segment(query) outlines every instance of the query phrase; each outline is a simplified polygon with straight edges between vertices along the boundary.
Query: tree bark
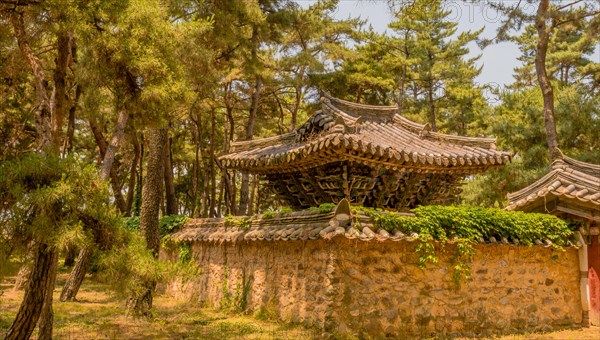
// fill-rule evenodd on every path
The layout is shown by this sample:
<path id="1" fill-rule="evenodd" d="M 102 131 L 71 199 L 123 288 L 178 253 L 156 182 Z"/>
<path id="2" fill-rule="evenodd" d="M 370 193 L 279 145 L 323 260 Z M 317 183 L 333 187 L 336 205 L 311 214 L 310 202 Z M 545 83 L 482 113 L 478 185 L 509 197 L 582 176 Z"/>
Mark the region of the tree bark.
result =
<path id="1" fill-rule="evenodd" d="M 200 207 L 197 212 L 196 217 L 207 217 L 208 207 L 208 198 L 207 196 L 209 180 L 208 182 L 207 170 L 209 167 L 210 160 L 206 157 L 205 153 L 205 149 L 204 142 L 202 134 L 203 129 L 203 125 L 201 113 L 199 112 L 196 116 L 196 127 L 198 139 L 197 149 L 199 153 L 199 158 L 202 165 L 203 171 L 200 172 L 198 177 L 201 182 L 202 188 L 199 199 L 200 199 Z"/>
<path id="2" fill-rule="evenodd" d="M 119 180 L 117 172 L 114 168 L 115 157 L 116 151 L 110 160 L 111 162 L 111 167 L 108 171 L 109 173 L 109 177 L 104 177 L 106 170 L 102 171 L 101 169 L 101 176 L 105 181 L 110 177 L 111 181 L 110 183 L 113 190 L 113 194 L 115 199 L 115 203 L 117 207 L 122 213 L 126 211 L 126 203 L 123 197 L 119 183 Z M 103 164 L 108 152 L 108 150 L 110 147 L 107 143 L 101 130 L 97 123 L 94 119 L 90 119 L 89 122 L 90 128 L 97 144 L 99 149 L 100 156 L 103 160 Z M 120 138 L 117 142 L 117 145 L 120 141 Z M 115 134 L 119 133 L 115 130 Z M 104 166 L 100 167 L 104 169 Z"/>
<path id="3" fill-rule="evenodd" d="M 31 274 L 37 250 L 32 242 L 28 246 L 28 250 L 26 255 L 26 259 L 22 266 L 19 270 L 13 290 L 16 291 L 25 289 L 27 287 L 27 283 Z"/>
<path id="4" fill-rule="evenodd" d="M 52 340 L 53 324 L 54 318 L 53 320 L 54 315 L 52 306 L 53 302 L 53 293 L 54 291 L 57 273 L 58 257 L 58 252 L 55 248 L 52 253 L 52 264 L 51 268 L 48 273 L 48 284 L 46 288 L 46 293 L 39 321 L 39 331 L 38 340 Z"/>
<path id="5" fill-rule="evenodd" d="M 209 217 L 215 217 L 215 206 L 217 198 L 216 197 L 216 174 L 215 170 L 216 154 L 215 143 L 216 129 L 216 113 L 214 107 L 211 111 L 211 124 L 210 147 L 210 165 L 209 169 L 210 173 L 210 189 L 209 212 Z"/>
<path id="6" fill-rule="evenodd" d="M 250 191 L 248 207 L 248 215 L 253 215 L 255 211 L 254 209 L 255 201 L 255 196 L 258 186 L 258 177 L 257 175 L 253 175 L 250 187 Z"/>
<path id="7" fill-rule="evenodd" d="M 200 169 L 199 146 L 199 139 L 195 129 L 191 129 L 192 141 L 193 145 L 195 146 L 194 151 L 194 161 L 192 165 L 192 172 L 191 170 L 192 178 L 192 182 L 191 202 L 191 212 L 190 216 L 198 217 L 198 200 Z"/>
<path id="8" fill-rule="evenodd" d="M 54 284 L 49 274 L 52 270 L 57 249 L 42 243 L 36 246 L 35 259 L 30 278 L 28 281 L 24 296 L 14 321 L 6 335 L 5 340 L 12 340 L 29 339 L 40 317 L 49 287 Z"/>
<path id="9" fill-rule="evenodd" d="M 111 170 L 113 169 L 113 165 L 120 143 L 124 136 L 125 129 L 129 115 L 125 109 L 121 109 L 118 113 L 117 124 L 114 132 L 110 142 L 107 147 L 103 159 L 101 170 L 101 178 L 107 181 L 110 176 Z"/>
<path id="10" fill-rule="evenodd" d="M 433 55 L 428 51 L 428 57 L 430 70 L 428 76 L 429 76 L 428 83 L 428 99 L 429 109 L 428 107 L 429 113 L 429 119 L 432 131 L 437 132 L 435 105 L 433 93 L 434 91 L 434 86 L 433 77 L 431 69 L 433 68 Z"/>
<path id="11" fill-rule="evenodd" d="M 148 131 L 147 135 L 148 139 L 148 153 L 146 159 L 146 176 L 142 190 L 142 209 L 140 219 L 140 227 L 145 238 L 149 249 L 151 249 L 157 255 L 160 242 L 158 231 L 158 214 L 163 188 L 162 184 L 163 174 L 163 162 L 165 142 L 167 138 L 167 131 L 163 129 L 154 129 Z"/>
<path id="12" fill-rule="evenodd" d="M 224 154 L 229 150 L 229 146 L 234 139 L 235 123 L 233 115 L 234 106 L 231 101 L 232 83 L 228 82 L 225 86 L 224 97 L 224 101 L 226 109 L 226 114 L 229 128 L 227 130 L 228 134 L 223 147 Z M 223 178 L 226 182 L 226 200 L 225 213 L 228 214 L 235 214 L 237 208 L 236 199 L 236 194 L 235 185 L 235 181 L 231 179 L 226 168 L 222 167 L 220 169 L 223 175 Z"/>
<path id="13" fill-rule="evenodd" d="M 145 181 L 142 190 L 142 201 L 140 225 L 142 233 L 146 240 L 148 248 L 154 253 L 156 258 L 158 255 L 160 238 L 159 235 L 159 214 L 163 191 L 164 149 L 166 143 L 167 135 L 166 130 L 162 129 L 152 129 L 147 132 L 148 152 L 146 163 L 146 170 Z M 155 281 L 147 281 L 142 283 L 144 290 L 142 294 L 129 297 L 128 306 L 129 313 L 135 316 L 144 316 L 148 315 L 152 306 L 153 292 L 156 285 Z"/>
<path id="14" fill-rule="evenodd" d="M 556 129 L 554 101 L 554 95 L 552 85 L 548 77 L 546 67 L 546 58 L 549 40 L 552 27 L 545 24 L 549 16 L 549 0 L 540 0 L 536 14 L 535 25 L 538 35 L 538 39 L 536 47 L 535 66 L 537 78 L 543 97 L 543 110 L 545 125 L 546 135 L 549 151 L 550 161 L 554 158 L 556 150 L 559 146 L 558 137 Z"/>
<path id="15" fill-rule="evenodd" d="M 82 92 L 81 85 L 77 84 L 75 91 L 75 97 L 72 104 L 70 110 L 69 108 L 68 124 L 66 136 L 63 148 L 63 155 L 66 155 L 72 152 L 73 146 L 73 142 L 75 127 L 75 116 L 77 108 Z"/>
<path id="16" fill-rule="evenodd" d="M 79 253 L 77 262 L 64 285 L 59 299 L 61 302 L 70 301 L 74 301 L 80 287 L 89 268 L 91 260 L 91 249 L 88 247 L 83 247 Z"/>
<path id="17" fill-rule="evenodd" d="M 137 138 L 137 134 L 135 130 L 132 132 L 131 139 L 134 149 L 134 157 L 131 164 L 129 177 L 127 197 L 126 200 L 126 215 L 131 216 L 132 207 L 135 195 L 137 174 L 138 163 L 140 158 L 140 146 Z"/>
<path id="18" fill-rule="evenodd" d="M 302 85 L 305 72 L 305 67 L 301 67 L 296 80 L 295 91 L 295 99 L 293 108 L 291 112 L 291 123 L 289 128 L 289 132 L 292 132 L 295 128 L 297 123 L 297 119 L 298 113 L 303 96 L 303 89 Z"/>
<path id="19" fill-rule="evenodd" d="M 67 89 L 67 71 L 68 67 L 71 62 L 72 43 L 73 37 L 71 33 L 65 32 L 61 32 L 57 38 L 57 52 L 56 65 L 53 76 L 54 84 L 54 90 L 51 120 L 52 145 L 58 146 L 62 145 L 61 140 L 63 122 L 67 115 L 68 104 Z"/>
<path id="20" fill-rule="evenodd" d="M 164 180 L 165 184 L 166 212 L 167 215 L 173 215 L 178 214 L 178 208 L 175 190 L 174 181 L 172 161 L 171 142 L 170 138 L 167 138 L 166 140 L 164 162 Z"/>

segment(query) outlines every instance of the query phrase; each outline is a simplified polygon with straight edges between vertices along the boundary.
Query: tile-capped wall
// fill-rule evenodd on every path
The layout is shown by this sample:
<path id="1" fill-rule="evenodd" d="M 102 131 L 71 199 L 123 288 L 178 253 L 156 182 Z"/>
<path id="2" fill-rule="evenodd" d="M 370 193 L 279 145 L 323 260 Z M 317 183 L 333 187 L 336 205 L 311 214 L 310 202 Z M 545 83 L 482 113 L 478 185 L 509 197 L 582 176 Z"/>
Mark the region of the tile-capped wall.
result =
<path id="1" fill-rule="evenodd" d="M 472 277 L 458 288 L 452 277 L 453 244 L 438 250 L 439 263 L 422 270 L 417 266 L 418 256 L 415 251 L 418 242 L 368 242 L 336 238 L 330 241 L 321 239 L 309 241 L 260 241 L 232 243 L 198 242 L 193 243 L 194 260 L 204 269 L 199 276 L 185 283 L 173 282 L 168 286 L 171 294 L 214 306 L 222 305 L 227 291 L 230 299 L 244 297 L 249 309 L 255 311 L 262 308 L 276 314 L 285 321 L 301 322 L 322 327 L 327 335 L 344 334 L 371 337 L 419 337 L 437 334 L 472 336 L 546 330 L 579 325 L 582 319 L 579 279 L 578 255 L 575 249 L 559 251 L 539 246 L 535 247 L 481 244 L 477 246 L 472 266 Z"/>

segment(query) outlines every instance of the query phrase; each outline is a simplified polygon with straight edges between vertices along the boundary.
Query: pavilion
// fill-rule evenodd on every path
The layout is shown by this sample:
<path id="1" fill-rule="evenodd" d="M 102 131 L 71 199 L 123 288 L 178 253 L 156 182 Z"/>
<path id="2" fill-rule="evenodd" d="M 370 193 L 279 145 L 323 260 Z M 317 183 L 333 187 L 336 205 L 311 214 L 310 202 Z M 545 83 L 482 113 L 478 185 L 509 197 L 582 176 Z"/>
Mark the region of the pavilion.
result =
<path id="1" fill-rule="evenodd" d="M 289 133 L 273 137 L 232 143 L 230 153 L 220 157 L 225 167 L 260 175 L 266 180 L 266 188 L 277 198 L 297 209 L 328 203 L 336 203 L 345 198 L 353 204 L 404 211 L 422 204 L 448 204 L 456 201 L 461 182 L 466 176 L 482 172 L 510 161 L 510 153 L 496 150 L 495 139 L 456 136 L 431 131 L 429 125 L 415 123 L 400 115 L 397 106 L 374 106 L 351 103 L 325 94 L 321 99 L 321 107 L 305 123 Z"/>

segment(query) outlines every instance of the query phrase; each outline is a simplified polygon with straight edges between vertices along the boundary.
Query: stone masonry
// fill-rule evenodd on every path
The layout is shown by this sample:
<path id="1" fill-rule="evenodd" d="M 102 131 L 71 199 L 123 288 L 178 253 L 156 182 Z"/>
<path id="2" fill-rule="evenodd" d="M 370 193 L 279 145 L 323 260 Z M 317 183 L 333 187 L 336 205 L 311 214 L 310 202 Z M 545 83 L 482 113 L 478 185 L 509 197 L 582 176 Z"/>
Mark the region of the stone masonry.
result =
<path id="1" fill-rule="evenodd" d="M 263 308 L 275 313 L 282 320 L 320 326 L 326 336 L 351 335 L 369 338 L 394 337 L 419 337 L 435 335 L 466 336 L 504 334 L 528 331 L 538 331 L 577 326 L 582 322 L 582 313 L 577 250 L 572 248 L 561 251 L 539 246 L 534 247 L 493 244 L 479 244 L 471 267 L 472 277 L 458 287 L 452 276 L 452 243 L 438 250 L 439 263 L 424 269 L 418 268 L 417 242 L 402 241 L 396 242 L 367 241 L 338 238 L 332 240 L 282 241 L 192 242 L 193 257 L 203 272 L 192 280 L 171 282 L 168 292 L 178 297 L 218 307 L 227 293 L 232 298 L 244 299 L 250 312 Z"/>

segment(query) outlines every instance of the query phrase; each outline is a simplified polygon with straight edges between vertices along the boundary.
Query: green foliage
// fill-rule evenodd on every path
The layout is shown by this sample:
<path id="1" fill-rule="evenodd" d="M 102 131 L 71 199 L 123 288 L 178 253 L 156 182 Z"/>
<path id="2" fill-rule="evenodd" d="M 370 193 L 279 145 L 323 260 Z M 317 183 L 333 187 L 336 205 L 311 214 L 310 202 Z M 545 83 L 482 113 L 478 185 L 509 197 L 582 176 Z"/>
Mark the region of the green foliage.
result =
<path id="1" fill-rule="evenodd" d="M 465 204 L 487 206 L 504 207 L 507 201 L 506 194 L 520 189 L 534 182 L 548 172 L 549 160 L 542 108 L 543 104 L 541 92 L 538 87 L 525 87 L 501 93 L 502 104 L 494 108 L 490 115 L 488 124 L 489 134 L 496 135 L 499 149 L 512 151 L 515 155 L 511 163 L 476 176 L 467 180 L 462 197 Z M 555 111 L 557 128 L 561 150 L 567 155 L 583 161 L 598 163 L 600 159 L 600 141 L 591 131 L 600 131 L 600 96 L 590 96 L 584 88 L 574 85 L 555 86 Z"/>
<path id="2" fill-rule="evenodd" d="M 285 214 L 292 212 L 293 212 L 293 209 L 289 207 L 283 207 L 278 210 L 278 213 L 282 215 Z"/>
<path id="3" fill-rule="evenodd" d="M 175 232 L 179 230 L 185 223 L 189 218 L 183 215 L 168 215 L 162 216 L 159 220 L 159 228 L 160 236 L 165 236 Z M 122 224 L 125 229 L 131 231 L 140 231 L 140 216 L 134 216 L 132 217 L 122 217 Z"/>
<path id="4" fill-rule="evenodd" d="M 232 215 L 226 215 L 224 219 L 224 222 L 225 226 L 234 227 L 238 227 L 244 230 L 248 230 L 251 226 L 252 218 L 251 218 L 245 216 L 239 217 L 235 217 Z"/>
<path id="5" fill-rule="evenodd" d="M 229 289 L 229 270 L 226 262 L 223 266 L 222 282 L 221 289 L 221 298 L 219 302 L 219 306 L 221 310 L 231 313 L 246 313 L 248 301 L 247 300 L 251 288 L 252 278 L 247 277 L 244 269 L 242 272 L 241 282 L 237 283 L 233 295 Z"/>
<path id="6" fill-rule="evenodd" d="M 369 31 L 365 43 L 357 45 L 351 56 L 342 65 L 341 69 L 331 75 L 326 83 L 326 89 L 337 96 L 358 102 L 377 105 L 386 105 L 401 104 L 402 114 L 418 122 L 429 123 L 434 128 L 444 132 L 465 135 L 478 135 L 483 132 L 480 126 L 481 116 L 487 113 L 488 107 L 483 96 L 483 88 L 475 83 L 475 79 L 480 73 L 480 69 L 476 64 L 479 57 L 468 58 L 469 50 L 468 45 L 477 40 L 482 30 L 456 33 L 458 24 L 451 19 L 451 11 L 439 0 L 418 0 L 414 1 L 394 3 L 393 20 L 389 26 L 391 34 L 381 35 Z"/>
<path id="7" fill-rule="evenodd" d="M 167 215 L 161 217 L 159 221 L 159 231 L 161 236 L 167 235 L 177 231 L 182 227 L 189 218 L 183 215 Z"/>
<path id="8" fill-rule="evenodd" d="M 131 217 L 123 217 L 122 219 L 122 223 L 124 228 L 129 231 L 140 231 L 140 216 L 135 216 Z"/>
<path id="9" fill-rule="evenodd" d="M 572 227 L 566 222 L 554 216 L 545 214 L 516 212 L 490 208 L 453 206 L 421 206 L 412 210 L 417 217 L 403 216 L 393 212 L 381 212 L 371 208 L 355 207 L 354 209 L 366 212 L 378 226 L 388 231 L 397 230 L 407 235 L 418 234 L 419 243 L 416 250 L 419 255 L 419 267 L 424 268 L 429 264 L 434 264 L 438 262 L 436 255 L 436 241 L 442 248 L 448 242 L 456 244 L 456 251 L 453 258 L 456 263 L 454 267 L 454 276 L 457 281 L 461 278 L 470 278 L 469 263 L 474 253 L 474 245 L 478 243 L 483 239 L 494 237 L 499 240 L 505 238 L 511 241 L 518 240 L 520 244 L 528 246 L 534 245 L 536 240 L 550 241 L 557 250 L 568 244 L 569 239 L 573 234 Z"/>
<path id="10" fill-rule="evenodd" d="M 98 270 L 97 277 L 100 281 L 110 284 L 117 294 L 119 296 L 123 298 L 140 296 L 145 293 L 146 289 L 143 282 L 164 282 L 168 272 L 167 262 L 158 261 L 155 257 L 152 251 L 147 248 L 145 240 L 139 232 L 123 230 L 118 247 L 114 247 L 110 251 L 103 253 L 98 261 Z"/>
<path id="11" fill-rule="evenodd" d="M 0 259 L 26 251 L 25 247 L 31 240 L 61 247 L 71 244 L 82 246 L 97 243 L 104 247 L 110 247 L 118 222 L 118 217 L 114 208 L 109 202 L 109 193 L 107 183 L 101 180 L 95 166 L 70 157 L 63 158 L 45 153 L 27 153 L 14 160 L 0 162 L 0 193 L 3 203 L 0 208 Z"/>
<path id="12" fill-rule="evenodd" d="M 334 203 L 324 203 L 320 205 L 318 206 L 320 207 L 310 207 L 309 210 L 314 211 L 318 211 L 321 213 L 328 213 L 334 210 L 337 205 Z"/>
<path id="13" fill-rule="evenodd" d="M 270 209 L 265 211 L 262 214 L 262 218 L 265 219 L 271 219 L 275 216 L 276 212 Z"/>
<path id="14" fill-rule="evenodd" d="M 250 228 L 252 220 L 251 219 L 251 218 L 246 217 L 242 217 L 239 221 L 239 227 L 244 230 L 248 230 Z"/>
<path id="15" fill-rule="evenodd" d="M 175 262 L 161 261 L 155 257 L 152 251 L 148 249 L 144 238 L 138 230 L 129 230 L 123 227 L 118 234 L 113 248 L 106 252 L 101 253 L 97 263 L 97 271 L 96 276 L 99 281 L 109 283 L 120 298 L 136 297 L 145 292 L 145 282 L 165 283 L 175 278 L 186 280 L 197 277 L 200 269 L 192 259 L 191 246 L 186 243 L 180 244 L 178 248 L 179 260 Z"/>
<path id="16" fill-rule="evenodd" d="M 179 251 L 178 258 L 179 262 L 184 263 L 184 264 L 190 262 L 192 259 L 192 249 L 190 244 L 188 243 L 182 243 L 179 247 Z"/>

